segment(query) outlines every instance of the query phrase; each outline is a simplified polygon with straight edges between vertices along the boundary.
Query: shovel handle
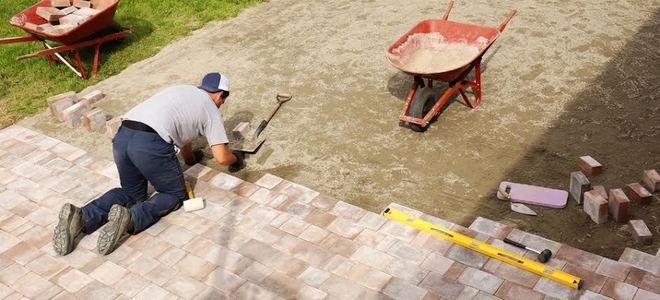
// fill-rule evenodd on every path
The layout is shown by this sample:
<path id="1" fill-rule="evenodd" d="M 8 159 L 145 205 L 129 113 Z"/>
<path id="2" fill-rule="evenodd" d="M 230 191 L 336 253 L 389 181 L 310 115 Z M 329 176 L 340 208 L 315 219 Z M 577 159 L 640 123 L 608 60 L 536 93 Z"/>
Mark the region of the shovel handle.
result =
<path id="1" fill-rule="evenodd" d="M 263 119 L 257 128 L 254 133 L 253 138 L 256 139 L 259 135 L 265 128 L 267 125 L 269 121 Z M 271 116 L 272 118 L 272 115 Z M 270 118 L 269 119 L 270 121 Z"/>

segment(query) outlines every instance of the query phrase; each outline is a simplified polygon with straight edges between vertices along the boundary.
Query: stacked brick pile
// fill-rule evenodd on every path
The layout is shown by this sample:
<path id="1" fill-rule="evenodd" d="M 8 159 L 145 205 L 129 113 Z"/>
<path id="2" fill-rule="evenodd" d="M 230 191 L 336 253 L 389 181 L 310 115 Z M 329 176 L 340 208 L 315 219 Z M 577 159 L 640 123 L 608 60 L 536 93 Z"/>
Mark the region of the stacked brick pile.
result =
<path id="1" fill-rule="evenodd" d="M 41 24 L 27 23 L 24 26 L 29 29 L 55 35 L 63 34 L 71 30 L 94 16 L 100 12 L 99 10 L 92 8 L 92 1 L 76 0 L 70 3 L 70 0 L 51 0 L 50 2 L 51 6 L 38 7 L 36 10 L 37 15 L 44 19 L 45 22 Z"/>
<path id="2" fill-rule="evenodd" d="M 79 97 L 75 92 L 71 91 L 50 97 L 46 100 L 51 114 L 56 121 L 65 123 L 67 127 L 72 128 L 83 126 L 91 131 L 100 131 L 106 129 L 106 115 L 102 109 L 95 107 L 96 103 L 104 98 L 104 94 L 100 90 L 96 90 Z"/>
<path id="3" fill-rule="evenodd" d="M 645 244 L 649 244 L 652 240 L 652 236 L 651 232 L 646 225 L 643 220 L 629 220 L 630 210 L 634 207 L 641 208 L 652 203 L 652 193 L 660 192 L 660 176 L 656 170 L 647 170 L 643 171 L 640 183 L 631 183 L 622 188 L 610 189 L 608 193 L 604 186 L 592 186 L 585 173 L 593 177 L 602 173 L 602 165 L 590 156 L 583 156 L 578 160 L 578 165 L 582 171 L 571 172 L 570 181 L 570 193 L 577 203 L 583 205 L 583 209 L 591 218 L 596 223 L 601 224 L 607 222 L 610 216 L 614 221 L 621 223 L 628 223 L 631 232 L 634 238 L 639 242 Z"/>
<path id="4" fill-rule="evenodd" d="M 468 228 L 393 204 L 394 208 L 532 259 L 537 255 L 504 243 L 502 239 L 506 237 L 538 249 L 551 249 L 556 255 L 547 263 L 584 279 L 584 288 L 575 290 L 387 219 L 382 216 L 321 194 L 306 187 L 269 174 L 252 183 L 197 164 L 185 172 L 187 179 L 193 182 L 196 195 L 206 200 L 206 208 L 190 213 L 175 211 L 144 232 L 131 236 L 109 256 L 99 256 L 95 250 L 98 233 L 84 236 L 72 253 L 64 257 L 56 256 L 52 249 L 51 238 L 59 207 L 67 201 L 80 205 L 116 184 L 117 176 L 112 163 L 93 158 L 82 150 L 18 126 L 13 126 L 0 131 L 0 242 L 0 298 L 5 299 L 385 299 L 637 299 L 660 299 L 660 257 L 627 248 L 618 262 L 479 217 Z"/>

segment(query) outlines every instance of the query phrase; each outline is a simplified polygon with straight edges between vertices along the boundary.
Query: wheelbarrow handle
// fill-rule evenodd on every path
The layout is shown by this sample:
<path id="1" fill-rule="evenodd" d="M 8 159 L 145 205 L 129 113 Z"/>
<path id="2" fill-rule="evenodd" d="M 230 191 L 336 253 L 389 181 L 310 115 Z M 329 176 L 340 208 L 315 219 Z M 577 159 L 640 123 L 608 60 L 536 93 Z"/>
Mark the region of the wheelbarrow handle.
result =
<path id="1" fill-rule="evenodd" d="M 447 20 L 450 13 L 453 7 L 454 1 L 452 0 L 453 1 L 449 1 L 447 9 L 445 13 L 442 18 L 442 20 Z"/>
<path id="2" fill-rule="evenodd" d="M 31 36 L 16 37 L 0 38 L 0 44 L 6 44 L 24 42 L 35 41 L 38 39 L 34 36 L 30 35 Z"/>
<path id="3" fill-rule="evenodd" d="M 508 23 L 517 12 L 517 11 L 518 10 L 514 9 L 510 11 L 507 17 L 498 27 L 498 31 L 501 32 L 502 32 Z"/>

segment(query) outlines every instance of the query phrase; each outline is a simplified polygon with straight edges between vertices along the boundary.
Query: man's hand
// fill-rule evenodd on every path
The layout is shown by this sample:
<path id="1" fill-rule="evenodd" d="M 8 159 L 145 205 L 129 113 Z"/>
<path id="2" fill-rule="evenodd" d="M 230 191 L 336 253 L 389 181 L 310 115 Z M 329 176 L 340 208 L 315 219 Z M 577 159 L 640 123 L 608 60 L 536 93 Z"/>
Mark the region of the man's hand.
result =
<path id="1" fill-rule="evenodd" d="M 192 160 L 188 161 L 185 161 L 186 164 L 190 166 L 194 165 L 201 162 L 203 159 L 204 158 L 204 154 L 202 150 L 201 149 L 197 149 L 192 152 L 192 156 L 193 156 Z"/>
<path id="2" fill-rule="evenodd" d="M 244 152 L 240 151 L 232 151 L 232 154 L 236 157 L 236 161 L 232 164 L 230 165 L 228 170 L 231 172 L 236 172 L 244 168 L 245 166 L 244 160 L 245 156 Z"/>

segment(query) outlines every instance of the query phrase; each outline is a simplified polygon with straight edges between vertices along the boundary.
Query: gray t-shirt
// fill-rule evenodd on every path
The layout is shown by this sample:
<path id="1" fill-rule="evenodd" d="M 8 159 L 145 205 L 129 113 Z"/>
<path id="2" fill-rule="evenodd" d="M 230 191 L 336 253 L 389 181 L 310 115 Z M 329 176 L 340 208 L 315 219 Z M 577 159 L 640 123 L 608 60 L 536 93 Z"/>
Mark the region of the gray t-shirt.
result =
<path id="1" fill-rule="evenodd" d="M 167 142 L 172 142 L 180 148 L 189 143 L 195 138 L 201 135 L 206 136 L 209 146 L 228 143 L 227 134 L 225 130 L 223 118 L 208 93 L 192 85 L 176 85 L 163 90 L 136 106 L 124 115 L 123 119 L 138 121 L 150 126 Z"/>

